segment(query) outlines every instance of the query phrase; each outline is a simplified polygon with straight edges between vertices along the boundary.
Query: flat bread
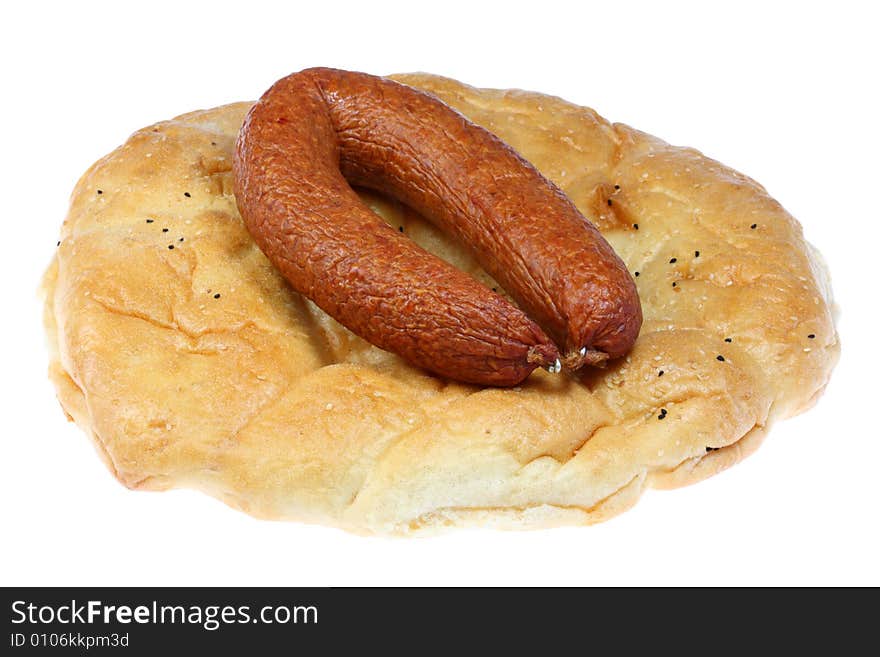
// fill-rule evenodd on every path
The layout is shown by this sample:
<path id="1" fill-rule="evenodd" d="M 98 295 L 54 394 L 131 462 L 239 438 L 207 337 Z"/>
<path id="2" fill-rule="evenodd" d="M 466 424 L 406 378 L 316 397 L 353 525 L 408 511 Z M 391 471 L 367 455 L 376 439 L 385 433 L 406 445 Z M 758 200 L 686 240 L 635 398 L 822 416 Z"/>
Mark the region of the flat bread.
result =
<path id="1" fill-rule="evenodd" d="M 674 487 L 699 481 L 738 462 L 759 446 L 772 422 L 804 410 L 816 400 L 828 381 L 839 351 L 828 278 L 820 257 L 803 239 L 801 227 L 758 183 L 691 149 L 677 147 L 557 98 L 523 91 L 480 90 L 446 78 L 420 74 L 394 77 L 436 95 L 509 143 L 563 189 L 604 234 L 636 277 L 646 322 L 630 356 L 578 379 L 539 371 L 514 389 L 481 388 L 438 379 L 357 338 L 291 289 L 255 245 L 240 220 L 232 190 L 232 149 L 249 102 L 190 113 L 136 132 L 125 144 L 95 164 L 77 184 L 55 258 L 45 277 L 47 331 L 51 345 L 50 374 L 65 412 L 90 435 L 113 474 L 129 488 L 159 490 L 177 487 L 198 488 L 254 516 L 335 525 L 358 533 L 405 534 L 472 525 L 518 529 L 592 523 L 629 509 L 647 487 Z M 363 192 L 373 210 L 426 248 L 493 287 L 497 287 L 466 252 L 413 212 L 393 201 Z"/>

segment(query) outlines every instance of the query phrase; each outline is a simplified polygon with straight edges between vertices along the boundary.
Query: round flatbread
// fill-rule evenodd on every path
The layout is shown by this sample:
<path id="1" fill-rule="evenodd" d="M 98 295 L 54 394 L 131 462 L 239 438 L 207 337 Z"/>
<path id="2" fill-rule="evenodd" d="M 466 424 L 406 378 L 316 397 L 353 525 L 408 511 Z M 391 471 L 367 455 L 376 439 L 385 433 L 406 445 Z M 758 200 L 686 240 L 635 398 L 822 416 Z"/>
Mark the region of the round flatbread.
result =
<path id="1" fill-rule="evenodd" d="M 115 477 L 133 489 L 198 488 L 252 515 L 334 525 L 362 533 L 413 533 L 466 525 L 530 528 L 601 521 L 632 506 L 645 488 L 686 485 L 721 471 L 755 450 L 773 421 L 809 408 L 824 388 L 839 354 L 828 280 L 819 255 L 803 239 L 800 226 L 758 183 L 690 149 L 677 147 L 557 98 L 535 93 L 476 89 L 446 78 L 419 74 L 394 77 L 407 84 L 427 90 L 501 137 L 563 189 L 603 233 L 636 277 L 646 322 L 630 356 L 578 379 L 537 370 L 520 388 L 484 389 L 438 379 L 357 338 L 289 287 L 252 241 L 240 220 L 232 190 L 232 150 L 248 102 L 195 112 L 141 130 L 89 170 L 76 186 L 56 257 L 45 276 L 46 324 L 51 346 L 50 374 L 64 410 L 89 434 Z M 466 252 L 406 207 L 366 192 L 364 199 L 395 228 L 491 287 L 497 287 Z"/>

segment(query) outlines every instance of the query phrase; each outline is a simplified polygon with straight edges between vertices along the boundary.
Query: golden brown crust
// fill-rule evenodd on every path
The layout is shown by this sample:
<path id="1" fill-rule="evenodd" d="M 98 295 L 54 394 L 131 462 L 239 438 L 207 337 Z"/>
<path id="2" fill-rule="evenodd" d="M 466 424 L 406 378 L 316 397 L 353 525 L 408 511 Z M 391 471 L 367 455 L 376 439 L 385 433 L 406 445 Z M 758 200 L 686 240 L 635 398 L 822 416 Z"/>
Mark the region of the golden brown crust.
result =
<path id="1" fill-rule="evenodd" d="M 406 533 L 472 524 L 506 527 L 538 527 L 601 521 L 631 506 L 645 487 L 688 485 L 728 467 L 757 447 L 773 421 L 792 415 L 813 402 L 827 382 L 839 351 L 825 270 L 802 236 L 800 226 L 757 183 L 689 149 L 678 148 L 622 125 L 609 124 L 590 110 L 539 94 L 474 89 L 443 78 L 411 74 L 397 79 L 430 91 L 503 138 L 564 189 L 588 218 L 592 219 L 635 273 L 646 323 L 630 356 L 577 382 L 537 371 L 522 387 L 504 390 L 443 383 L 353 336 L 307 301 L 292 293 L 243 229 L 231 191 L 231 149 L 247 103 L 189 114 L 141 131 L 86 173 L 75 190 L 55 264 L 47 275 L 47 329 L 55 345 L 51 375 L 65 410 L 91 435 L 117 479 L 133 488 L 195 487 L 257 516 L 332 524 L 363 533 Z M 426 248 L 495 287 L 471 259 L 429 224 L 393 202 L 365 194 L 368 204 Z"/>

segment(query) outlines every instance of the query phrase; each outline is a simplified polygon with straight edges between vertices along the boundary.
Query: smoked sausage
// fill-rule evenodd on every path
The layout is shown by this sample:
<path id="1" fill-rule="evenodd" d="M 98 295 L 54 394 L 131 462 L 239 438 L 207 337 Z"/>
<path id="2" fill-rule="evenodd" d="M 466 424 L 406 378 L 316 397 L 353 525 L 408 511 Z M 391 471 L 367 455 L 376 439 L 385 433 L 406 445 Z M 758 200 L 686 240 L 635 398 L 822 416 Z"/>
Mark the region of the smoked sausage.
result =
<path id="1" fill-rule="evenodd" d="M 382 77 L 317 67 L 293 74 L 276 82 L 250 110 L 239 133 L 234 160 L 235 195 L 241 216 L 258 245 L 295 289 L 355 333 L 425 369 L 450 378 L 476 384 L 504 386 L 517 385 L 537 367 L 573 370 L 623 355 L 634 343 L 642 320 L 636 287 L 624 264 L 601 235 L 561 191 L 495 135 L 474 124 L 434 96 Z M 423 249 L 380 219 L 359 199 L 350 184 L 382 191 L 415 209 L 471 250 L 483 268 L 505 288 L 519 307 Z"/>

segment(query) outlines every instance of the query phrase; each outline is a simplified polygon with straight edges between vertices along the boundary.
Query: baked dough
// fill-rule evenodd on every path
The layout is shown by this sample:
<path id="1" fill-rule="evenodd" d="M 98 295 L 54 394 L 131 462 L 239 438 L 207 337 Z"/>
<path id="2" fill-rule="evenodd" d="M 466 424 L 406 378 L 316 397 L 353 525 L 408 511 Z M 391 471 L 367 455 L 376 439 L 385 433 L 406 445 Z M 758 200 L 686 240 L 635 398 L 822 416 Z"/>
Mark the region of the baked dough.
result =
<path id="1" fill-rule="evenodd" d="M 800 226 L 758 183 L 690 149 L 679 148 L 554 97 L 520 91 L 478 90 L 449 79 L 423 74 L 396 76 L 402 82 L 428 90 L 508 142 L 564 190 L 598 227 L 635 274 L 646 320 L 631 355 L 579 380 L 538 371 L 517 389 L 485 389 L 436 379 L 351 334 L 287 286 L 244 230 L 232 193 L 232 148 L 248 102 L 192 113 L 143 129 L 89 170 L 77 184 L 56 256 L 45 277 L 47 331 L 51 345 L 50 373 L 65 411 L 88 433 L 115 477 L 134 489 L 198 488 L 254 516 L 328 524 L 361 533 L 404 534 L 468 525 L 529 528 L 598 522 L 631 507 L 645 488 L 688 485 L 729 467 L 756 449 L 772 422 L 808 408 L 824 388 L 839 354 L 828 279 L 820 257 L 803 239 Z M 379 196 L 363 193 L 370 206 L 419 244 L 495 287 L 465 252 L 411 211 Z"/>

